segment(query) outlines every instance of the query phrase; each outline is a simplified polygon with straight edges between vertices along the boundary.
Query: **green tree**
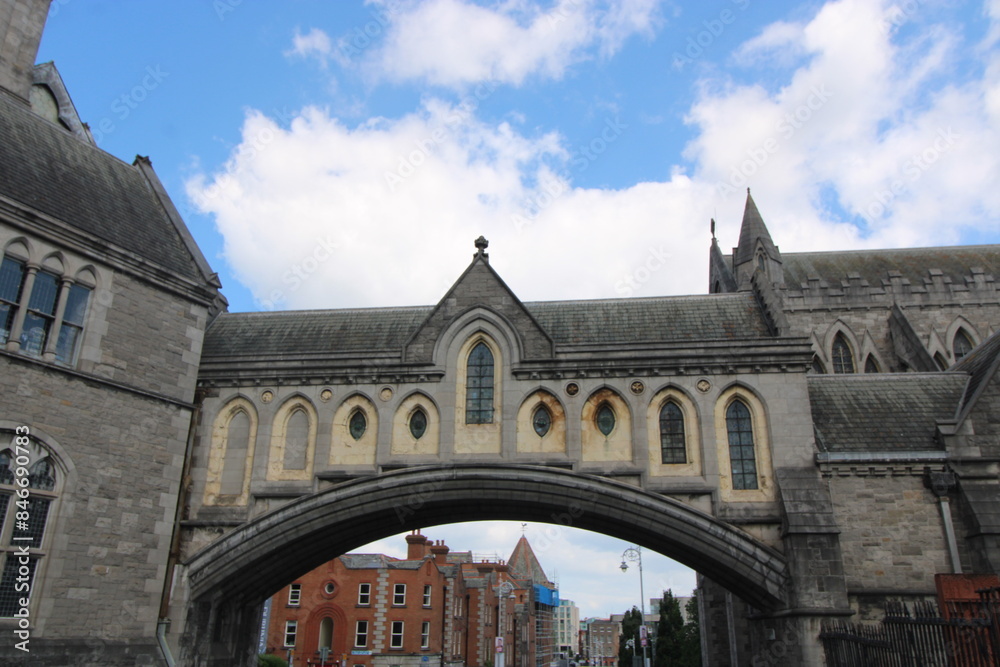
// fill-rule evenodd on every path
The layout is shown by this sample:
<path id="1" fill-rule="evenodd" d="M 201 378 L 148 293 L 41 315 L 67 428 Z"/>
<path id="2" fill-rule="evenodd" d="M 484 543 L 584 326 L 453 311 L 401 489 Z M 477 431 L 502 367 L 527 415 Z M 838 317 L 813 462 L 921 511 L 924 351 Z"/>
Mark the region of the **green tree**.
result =
<path id="1" fill-rule="evenodd" d="M 634 605 L 632 609 L 625 613 L 622 623 L 619 650 L 619 667 L 633 667 L 633 658 L 637 653 L 638 648 L 641 656 L 641 647 L 638 646 L 638 630 L 642 622 L 642 614 Z"/>
<path id="2" fill-rule="evenodd" d="M 684 621 L 681 612 L 679 602 L 669 589 L 664 591 L 660 604 L 660 612 L 656 632 L 654 667 L 673 667 L 679 664 L 678 659 L 681 653 L 684 640 Z"/>
<path id="3" fill-rule="evenodd" d="M 286 660 L 278 656 L 270 654 L 258 654 L 258 667 L 287 667 L 288 665 Z"/>
<path id="4" fill-rule="evenodd" d="M 685 608 L 687 619 L 683 629 L 683 638 L 678 667 L 701 667 L 701 650 L 700 623 L 698 607 L 697 592 L 695 592 L 689 600 Z"/>

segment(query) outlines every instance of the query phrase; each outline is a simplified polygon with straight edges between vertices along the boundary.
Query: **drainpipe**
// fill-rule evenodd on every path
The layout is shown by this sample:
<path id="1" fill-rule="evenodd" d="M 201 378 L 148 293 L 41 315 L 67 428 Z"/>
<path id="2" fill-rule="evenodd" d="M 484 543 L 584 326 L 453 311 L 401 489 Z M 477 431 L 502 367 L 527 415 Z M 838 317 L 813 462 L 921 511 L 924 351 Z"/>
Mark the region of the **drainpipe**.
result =
<path id="1" fill-rule="evenodd" d="M 957 487 L 956 475 L 952 472 L 930 472 L 925 480 L 926 484 L 938 499 L 946 541 L 953 574 L 962 574 L 962 568 L 955 531 L 950 509 L 949 491 Z"/>
<path id="2" fill-rule="evenodd" d="M 162 618 L 157 621 L 157 640 L 162 654 L 166 663 L 167 667 L 175 667 L 175 662 L 166 639 L 166 631 L 170 623 L 169 619 Z"/>

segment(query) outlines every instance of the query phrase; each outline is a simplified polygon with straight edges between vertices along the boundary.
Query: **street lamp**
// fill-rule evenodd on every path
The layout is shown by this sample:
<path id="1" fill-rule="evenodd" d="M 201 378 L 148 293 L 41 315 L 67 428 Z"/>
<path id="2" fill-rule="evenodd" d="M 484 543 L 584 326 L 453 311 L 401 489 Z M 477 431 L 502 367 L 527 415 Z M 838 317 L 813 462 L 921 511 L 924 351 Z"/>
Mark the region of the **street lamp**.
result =
<path id="1" fill-rule="evenodd" d="M 639 632 L 642 643 L 643 661 L 644 667 L 649 667 L 649 660 L 646 649 L 645 632 L 644 588 L 643 584 L 642 567 L 641 547 L 637 546 L 627 548 L 623 553 L 620 568 L 624 574 L 628 569 L 628 565 L 626 561 L 636 562 L 638 563 L 640 579 L 640 601 L 641 619 Z"/>
<path id="2" fill-rule="evenodd" d="M 506 631 L 505 620 L 505 612 L 508 597 L 513 598 L 512 592 L 514 588 L 513 584 L 508 581 L 503 581 L 495 589 L 498 596 L 498 605 L 497 634 L 495 650 L 495 659 L 494 663 L 495 667 L 504 667 L 505 661 L 505 652 L 504 647 Z"/>

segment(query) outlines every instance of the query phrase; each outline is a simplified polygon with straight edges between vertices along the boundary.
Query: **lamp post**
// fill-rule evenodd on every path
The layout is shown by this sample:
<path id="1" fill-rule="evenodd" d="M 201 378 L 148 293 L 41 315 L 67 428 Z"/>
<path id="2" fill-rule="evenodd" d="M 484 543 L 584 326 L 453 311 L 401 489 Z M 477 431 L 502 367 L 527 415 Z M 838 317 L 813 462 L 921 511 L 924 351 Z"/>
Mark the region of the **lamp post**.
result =
<path id="1" fill-rule="evenodd" d="M 512 594 L 514 587 L 512 583 L 508 581 L 503 581 L 496 588 L 498 599 L 498 606 L 497 633 L 495 651 L 495 659 L 494 663 L 495 667 L 505 667 L 504 660 L 504 647 L 506 631 L 505 620 L 505 612 L 508 596 L 513 597 Z"/>
<path id="2" fill-rule="evenodd" d="M 640 638 L 642 646 L 643 660 L 644 667 L 649 667 L 649 659 L 647 655 L 646 646 L 647 642 L 645 629 L 644 592 L 642 568 L 641 547 L 637 546 L 627 548 L 623 553 L 620 568 L 623 573 L 627 572 L 628 566 L 626 561 L 637 562 L 638 564 L 640 580 L 640 600 L 641 620 L 639 628 Z"/>

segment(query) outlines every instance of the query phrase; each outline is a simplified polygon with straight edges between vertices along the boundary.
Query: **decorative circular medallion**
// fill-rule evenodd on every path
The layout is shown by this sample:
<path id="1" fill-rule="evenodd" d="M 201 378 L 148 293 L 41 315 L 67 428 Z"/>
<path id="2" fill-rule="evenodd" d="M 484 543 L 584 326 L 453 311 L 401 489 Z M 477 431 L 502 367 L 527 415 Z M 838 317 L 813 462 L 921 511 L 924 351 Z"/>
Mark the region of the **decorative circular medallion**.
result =
<path id="1" fill-rule="evenodd" d="M 710 390 L 712 385 L 707 379 L 702 379 L 697 382 L 696 388 L 702 393 L 706 393 Z"/>
<path id="2" fill-rule="evenodd" d="M 645 389 L 644 383 L 640 381 L 636 380 L 630 384 L 630 389 L 633 394 L 638 395 L 642 394 Z"/>
<path id="3" fill-rule="evenodd" d="M 393 395 L 393 391 L 391 387 L 386 386 L 382 388 L 379 392 L 379 396 L 380 400 L 386 402 L 390 400 Z"/>
<path id="4" fill-rule="evenodd" d="M 576 382 L 572 382 L 567 384 L 565 389 L 567 394 L 570 396 L 574 396 L 578 394 L 579 390 L 579 386 Z"/>
<path id="5" fill-rule="evenodd" d="M 333 394 L 332 390 L 328 389 L 325 389 L 321 391 L 320 397 L 323 402 L 328 402 L 332 398 Z"/>
<path id="6" fill-rule="evenodd" d="M 261 401 L 264 403 L 269 403 L 273 400 L 274 396 L 272 391 L 266 390 L 261 395 Z"/>

